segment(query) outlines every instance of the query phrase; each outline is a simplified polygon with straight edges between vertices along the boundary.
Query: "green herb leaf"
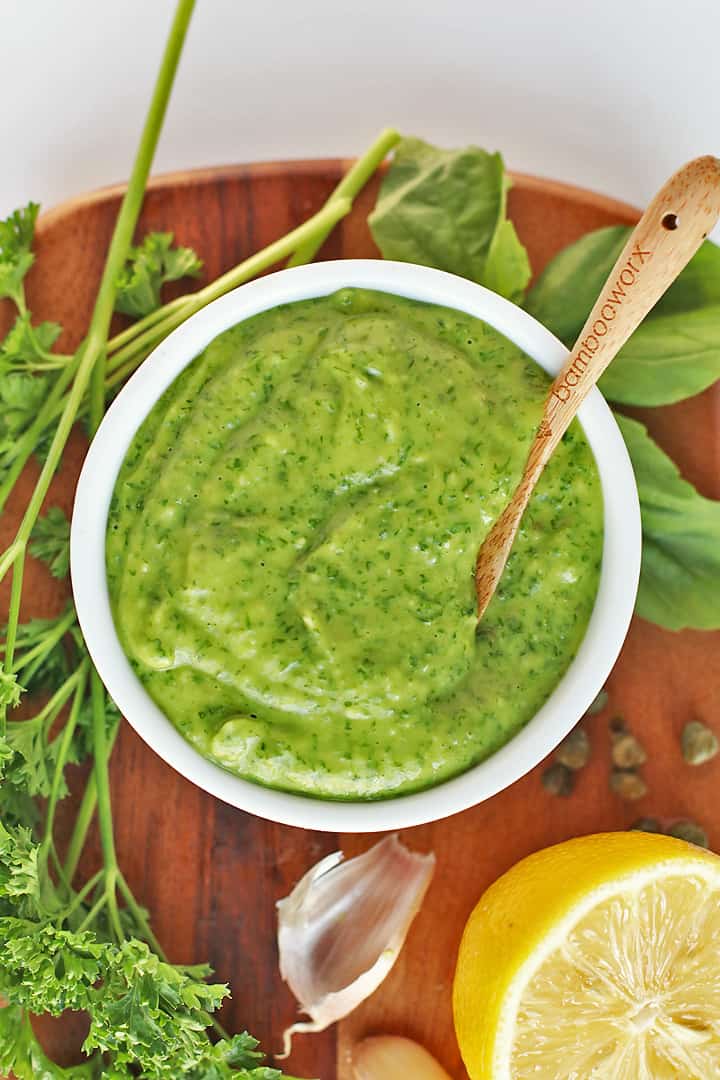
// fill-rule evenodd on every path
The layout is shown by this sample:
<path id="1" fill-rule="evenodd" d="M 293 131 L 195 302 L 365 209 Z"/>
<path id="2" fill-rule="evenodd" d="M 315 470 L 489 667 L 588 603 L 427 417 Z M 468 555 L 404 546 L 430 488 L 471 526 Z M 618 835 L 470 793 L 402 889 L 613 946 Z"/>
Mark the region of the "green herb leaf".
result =
<path id="1" fill-rule="evenodd" d="M 675 464 L 650 437 L 641 423 L 623 416 L 616 416 L 633 463 L 639 491 L 643 532 L 643 553 L 637 612 L 643 617 L 671 630 L 687 628 L 704 629 L 720 628 L 720 541 L 720 502 L 705 498 L 681 476 Z"/>
<path id="2" fill-rule="evenodd" d="M 49 796 L 54 768 L 56 763 L 59 744 L 59 737 L 49 743 L 42 714 L 33 717 L 15 721 L 7 721 L 5 740 L 8 746 L 13 752 L 13 759 L 6 767 L 6 779 L 32 796 Z"/>
<path id="3" fill-rule="evenodd" d="M 35 260 L 31 251 L 34 235 L 35 224 L 39 208 L 38 204 L 30 202 L 26 207 L 15 211 L 7 218 L 0 222 L 0 298 L 11 298 L 19 307 L 22 303 L 22 281 Z"/>
<path id="4" fill-rule="evenodd" d="M 720 248 L 707 241 L 625 345 L 600 381 L 600 388 L 608 398 L 619 403 L 635 405 L 658 405 L 672 403 L 702 391 L 720 377 Z M 574 343 L 630 232 L 629 228 L 619 226 L 602 229 L 589 234 L 559 253 L 545 270 L 527 298 L 526 308 L 569 347 Z"/>
<path id="5" fill-rule="evenodd" d="M 62 330 L 59 324 L 46 321 L 32 327 L 30 312 L 23 312 L 17 316 L 14 324 L 4 340 L 0 344 L 0 370 L 7 370 L 14 367 L 33 369 L 38 363 L 42 363 L 49 358 L 51 349 Z"/>
<path id="6" fill-rule="evenodd" d="M 35 618 L 19 625 L 17 631 L 14 660 L 14 668 L 22 672 L 22 680 L 24 688 L 31 693 L 41 690 L 55 691 L 63 684 L 70 674 L 70 667 L 67 650 L 65 646 L 65 635 L 68 631 L 62 630 L 69 617 L 69 609 L 65 608 L 57 617 L 45 619 Z M 32 650 L 32 657 L 27 656 Z M 3 630 L 4 637 L 7 630 Z"/>
<path id="7" fill-rule="evenodd" d="M 173 233 L 149 233 L 140 246 L 131 248 L 128 260 L 118 279 L 115 307 L 117 311 L 135 317 L 145 316 L 161 306 L 160 291 L 164 283 L 187 277 L 198 277 L 202 268 L 202 262 L 190 247 L 173 247 Z"/>
<path id="8" fill-rule="evenodd" d="M 38 518 L 32 533 L 30 551 L 33 556 L 45 562 L 54 578 L 60 579 L 67 578 L 69 571 L 70 524 L 63 511 L 55 506 L 50 508 L 45 516 Z"/>
<path id="9" fill-rule="evenodd" d="M 61 1067 L 47 1057 L 34 1032 L 28 1014 L 20 1007 L 11 1005 L 0 1009 L 0 1071 L 5 1075 L 12 1075 L 18 1080 L 93 1080 L 102 1074 L 102 1064 L 97 1060 L 78 1066 Z"/>
<path id="10" fill-rule="evenodd" d="M 11 707 L 15 707 L 19 702 L 22 693 L 24 688 L 17 683 L 17 678 L 15 674 L 2 670 L 0 673 L 0 704 Z"/>
<path id="11" fill-rule="evenodd" d="M 0 375 L 0 439 L 7 438 L 13 439 L 23 431 L 34 419 L 48 392 L 49 382 L 45 376 L 30 375 L 21 371 Z"/>
<path id="12" fill-rule="evenodd" d="M 506 195 L 509 183 L 500 154 L 491 154 L 477 147 L 469 147 L 459 150 L 441 150 L 416 138 L 403 138 L 396 148 L 394 160 L 383 182 L 376 207 L 368 219 L 374 239 L 385 258 L 418 263 L 449 271 L 485 285 L 510 298 L 520 297 L 530 279 L 530 268 L 526 253 L 506 217 Z"/>
<path id="13" fill-rule="evenodd" d="M 622 225 L 595 230 L 562 250 L 552 259 L 529 292 L 524 305 L 528 311 L 569 347 L 575 342 L 609 274 L 627 239 L 630 230 Z"/>

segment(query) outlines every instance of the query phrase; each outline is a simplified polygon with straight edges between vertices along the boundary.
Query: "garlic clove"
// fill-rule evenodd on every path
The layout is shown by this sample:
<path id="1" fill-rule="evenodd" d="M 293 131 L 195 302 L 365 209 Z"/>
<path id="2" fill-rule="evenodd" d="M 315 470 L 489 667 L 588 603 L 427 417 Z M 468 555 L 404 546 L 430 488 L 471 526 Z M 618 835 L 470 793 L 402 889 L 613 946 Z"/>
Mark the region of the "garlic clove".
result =
<path id="1" fill-rule="evenodd" d="M 352 1066 L 355 1080 L 428 1080 L 451 1080 L 448 1073 L 443 1069 L 432 1055 L 419 1044 L 407 1038 L 392 1036 L 373 1036 L 365 1039 L 356 1045 L 352 1054 Z"/>
<path id="2" fill-rule="evenodd" d="M 310 1020 L 294 1024 L 284 1032 L 284 1058 L 289 1055 L 293 1033 L 321 1031 L 351 1012 L 380 985 L 396 961 L 412 921 L 420 907 L 434 871 L 435 856 L 415 854 L 402 845 L 395 834 L 385 838 L 362 855 L 344 862 L 341 851 L 324 858 L 303 877 L 289 896 L 278 902 L 278 945 L 281 974 Z"/>

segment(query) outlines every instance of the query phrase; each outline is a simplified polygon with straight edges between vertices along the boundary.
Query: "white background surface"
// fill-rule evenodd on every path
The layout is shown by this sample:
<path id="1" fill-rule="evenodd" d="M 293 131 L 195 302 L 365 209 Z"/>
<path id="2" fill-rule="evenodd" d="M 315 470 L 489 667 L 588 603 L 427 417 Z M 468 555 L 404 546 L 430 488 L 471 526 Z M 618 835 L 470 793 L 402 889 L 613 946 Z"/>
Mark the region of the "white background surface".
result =
<path id="1" fill-rule="evenodd" d="M 510 167 L 575 182 L 642 204 L 677 165 L 700 152 L 720 153 L 720 0 L 399 0 L 198 0 L 155 168 L 155 172 L 224 162 L 359 153 L 387 123 L 449 146 L 471 141 L 503 152 Z M 69 195 L 126 178 L 173 7 L 170 0 L 0 0 L 0 213 L 34 197 L 47 206 Z"/>

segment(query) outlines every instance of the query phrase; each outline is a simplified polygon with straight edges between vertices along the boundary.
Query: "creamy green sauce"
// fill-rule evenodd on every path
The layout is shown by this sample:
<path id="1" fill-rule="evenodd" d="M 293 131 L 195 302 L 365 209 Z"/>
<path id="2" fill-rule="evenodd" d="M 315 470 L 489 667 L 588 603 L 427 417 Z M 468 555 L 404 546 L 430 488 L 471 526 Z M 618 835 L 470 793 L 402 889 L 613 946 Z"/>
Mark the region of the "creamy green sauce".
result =
<path id="1" fill-rule="evenodd" d="M 235 774 L 273 787 L 332 798 L 373 799 L 421 789 L 461 772 L 491 754 L 527 723 L 553 690 L 579 647 L 593 606 L 602 552 L 602 498 L 594 460 L 579 426 L 573 425 L 548 466 L 527 512 L 500 586 L 476 634 L 473 570 L 477 549 L 519 479 L 547 388 L 547 376 L 515 346 L 481 321 L 453 310 L 362 290 L 346 289 L 334 295 L 275 308 L 221 333 L 176 379 L 139 429 L 118 477 L 108 523 L 107 569 L 115 622 L 125 650 L 145 688 L 181 733 L 205 755 Z"/>

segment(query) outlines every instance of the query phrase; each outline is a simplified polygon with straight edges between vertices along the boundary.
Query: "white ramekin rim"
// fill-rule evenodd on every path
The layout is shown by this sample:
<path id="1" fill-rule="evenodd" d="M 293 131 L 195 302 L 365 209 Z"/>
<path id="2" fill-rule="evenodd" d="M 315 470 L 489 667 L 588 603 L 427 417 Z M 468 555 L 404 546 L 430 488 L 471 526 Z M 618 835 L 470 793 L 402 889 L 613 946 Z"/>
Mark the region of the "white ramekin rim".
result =
<path id="1" fill-rule="evenodd" d="M 124 653 L 114 627 L 105 571 L 105 539 L 108 510 L 117 474 L 136 431 L 161 394 L 195 356 L 218 334 L 246 318 L 277 305 L 328 294 L 342 287 L 367 288 L 458 309 L 483 319 L 506 336 L 551 374 L 558 372 L 568 353 L 562 344 L 528 313 L 485 288 L 451 274 L 426 267 L 381 260 L 339 260 L 286 269 L 244 285 L 208 305 L 169 335 L 151 354 L 113 402 L 88 452 L 77 488 L 71 529 L 71 572 L 76 609 L 88 649 L 102 679 L 123 715 L 148 745 L 183 776 L 229 804 L 283 824 L 330 832 L 372 832 L 415 826 L 460 812 L 503 790 L 539 763 L 567 734 L 601 689 L 620 651 L 632 614 L 640 570 L 641 536 L 639 501 L 630 459 L 613 415 L 598 390 L 592 390 L 578 414 L 598 464 L 604 502 L 604 547 L 599 588 L 588 628 L 577 654 L 561 681 L 533 719 L 499 751 L 459 776 L 418 793 L 374 802 L 333 801 L 277 791 L 241 779 L 206 759 L 183 738 L 145 691 Z"/>

